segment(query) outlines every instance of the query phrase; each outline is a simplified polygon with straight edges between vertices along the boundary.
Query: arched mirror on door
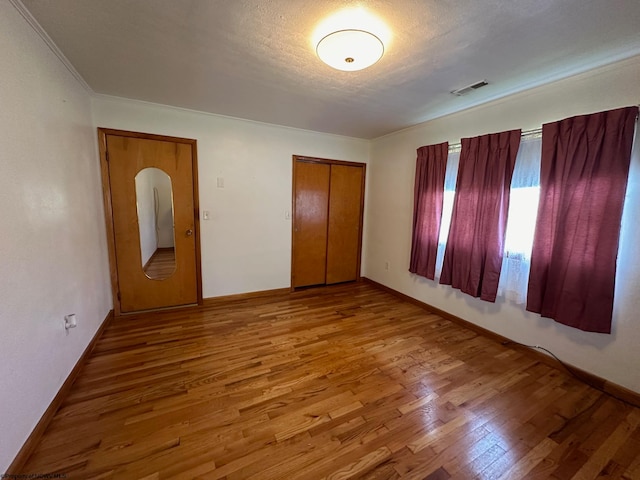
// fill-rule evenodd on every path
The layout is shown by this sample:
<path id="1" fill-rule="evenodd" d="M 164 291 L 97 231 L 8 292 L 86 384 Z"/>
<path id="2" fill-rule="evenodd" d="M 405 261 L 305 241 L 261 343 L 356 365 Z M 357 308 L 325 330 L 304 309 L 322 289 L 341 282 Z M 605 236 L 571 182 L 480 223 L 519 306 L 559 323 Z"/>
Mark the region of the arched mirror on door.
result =
<path id="1" fill-rule="evenodd" d="M 163 280 L 174 274 L 176 268 L 173 202 L 173 196 L 171 178 L 163 171 L 154 167 L 147 167 L 138 172 L 135 178 L 136 196 L 136 207 L 138 219 L 141 267 L 148 278 L 155 280 Z"/>

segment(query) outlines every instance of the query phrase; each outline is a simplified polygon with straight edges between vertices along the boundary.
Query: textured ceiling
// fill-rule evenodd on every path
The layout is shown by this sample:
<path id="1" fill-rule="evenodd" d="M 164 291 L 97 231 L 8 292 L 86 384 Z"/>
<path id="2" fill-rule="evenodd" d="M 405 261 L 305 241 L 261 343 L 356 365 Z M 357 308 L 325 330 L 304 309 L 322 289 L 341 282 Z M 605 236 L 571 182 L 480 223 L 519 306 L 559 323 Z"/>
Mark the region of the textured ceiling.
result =
<path id="1" fill-rule="evenodd" d="M 375 0 L 355 2 L 334 0 L 21 0 L 24 5 L 95 92 L 282 125 L 363 138 L 373 138 L 431 119 L 626 57 L 640 54 L 640 0 Z M 392 32 L 383 57 L 376 65 L 359 72 L 338 72 L 318 61 L 310 38 L 320 22 L 340 10 L 360 6 L 384 21 Z M 486 78 L 490 85 L 463 97 L 455 97 L 448 92 Z"/>

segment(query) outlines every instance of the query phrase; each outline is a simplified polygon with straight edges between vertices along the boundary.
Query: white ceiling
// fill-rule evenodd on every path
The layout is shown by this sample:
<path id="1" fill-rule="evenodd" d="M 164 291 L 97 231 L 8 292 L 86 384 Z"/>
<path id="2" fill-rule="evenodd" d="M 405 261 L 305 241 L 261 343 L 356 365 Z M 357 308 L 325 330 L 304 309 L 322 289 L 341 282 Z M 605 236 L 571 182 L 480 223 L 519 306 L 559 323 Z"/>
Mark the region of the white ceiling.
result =
<path id="1" fill-rule="evenodd" d="M 640 53 L 640 0 L 372 0 L 356 2 L 341 0 L 21 0 L 24 5 L 93 90 L 100 93 L 311 130 L 364 138 L 374 138 L 430 119 Z M 340 9 L 361 5 L 384 21 L 393 35 L 380 62 L 361 72 L 340 72 L 322 64 L 316 56 L 310 39 L 317 24 Z M 485 79 L 491 84 L 464 97 L 454 97 L 449 91 Z"/>

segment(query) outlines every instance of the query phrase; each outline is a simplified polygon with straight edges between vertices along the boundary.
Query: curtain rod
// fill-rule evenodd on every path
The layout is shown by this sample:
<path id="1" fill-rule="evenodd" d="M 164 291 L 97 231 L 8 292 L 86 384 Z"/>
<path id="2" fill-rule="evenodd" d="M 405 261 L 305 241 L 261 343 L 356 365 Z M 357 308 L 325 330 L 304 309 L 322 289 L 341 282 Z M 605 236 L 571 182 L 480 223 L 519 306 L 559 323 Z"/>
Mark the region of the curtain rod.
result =
<path id="1" fill-rule="evenodd" d="M 521 134 L 521 138 L 525 138 L 532 137 L 541 136 L 542 132 L 542 127 L 538 128 L 524 131 Z M 458 143 L 449 144 L 448 148 L 448 152 L 457 152 L 461 150 L 461 142 L 456 142 Z M 636 107 L 640 108 L 640 104 L 636 105 Z M 636 121 L 639 119 L 636 117 Z"/>
<path id="2" fill-rule="evenodd" d="M 540 136 L 542 133 L 542 127 L 534 129 L 529 130 L 521 132 L 521 138 L 526 138 Z M 456 152 L 461 150 L 461 142 L 456 142 L 458 143 L 449 144 L 448 149 L 449 152 Z"/>

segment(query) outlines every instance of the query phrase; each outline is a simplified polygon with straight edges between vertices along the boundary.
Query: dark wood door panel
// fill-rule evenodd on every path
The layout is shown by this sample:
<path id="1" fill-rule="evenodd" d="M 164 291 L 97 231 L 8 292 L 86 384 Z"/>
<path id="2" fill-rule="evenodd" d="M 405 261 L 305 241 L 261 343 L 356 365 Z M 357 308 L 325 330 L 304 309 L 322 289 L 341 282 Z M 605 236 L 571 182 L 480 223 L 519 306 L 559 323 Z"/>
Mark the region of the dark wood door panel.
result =
<path id="1" fill-rule="evenodd" d="M 331 284 L 356 280 L 358 275 L 361 231 L 363 168 L 353 166 L 331 165 L 331 171 L 327 252 L 327 266 L 326 283 Z"/>
<path id="2" fill-rule="evenodd" d="M 294 216 L 292 281 L 293 287 L 299 287 L 326 283 L 326 264 L 327 230 L 330 172 L 330 166 L 325 164 L 302 162 L 294 162 Z"/>

